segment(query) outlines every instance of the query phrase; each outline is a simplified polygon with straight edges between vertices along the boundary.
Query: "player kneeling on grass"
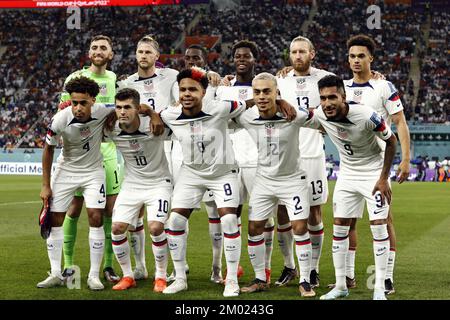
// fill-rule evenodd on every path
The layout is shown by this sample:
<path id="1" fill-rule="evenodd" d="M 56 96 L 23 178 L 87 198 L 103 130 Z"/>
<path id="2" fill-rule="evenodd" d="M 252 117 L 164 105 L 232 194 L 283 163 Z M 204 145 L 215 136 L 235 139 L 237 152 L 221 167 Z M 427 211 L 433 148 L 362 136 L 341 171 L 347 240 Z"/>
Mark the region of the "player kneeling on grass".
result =
<path id="1" fill-rule="evenodd" d="M 43 173 L 42 177 L 43 183 L 40 196 L 43 201 L 50 201 L 50 208 L 52 223 L 52 229 L 47 241 L 48 256 L 51 264 L 51 272 L 48 278 L 37 284 L 37 288 L 48 288 L 63 285 L 65 280 L 61 274 L 61 259 L 63 243 L 63 224 L 66 212 L 70 205 L 76 191 L 81 190 L 86 201 L 89 224 L 89 241 L 91 266 L 87 282 L 88 287 L 92 290 L 100 290 L 105 289 L 99 278 L 100 265 L 103 257 L 105 238 L 102 218 L 106 200 L 105 187 L 105 177 L 100 150 L 103 134 L 103 126 L 107 117 L 113 110 L 104 105 L 95 103 L 99 88 L 97 82 L 85 77 L 71 79 L 66 85 L 66 89 L 71 98 L 71 108 L 67 108 L 57 113 L 53 118 L 48 130 L 42 159 Z M 51 175 L 54 150 L 61 136 L 63 141 L 63 148 L 57 162 L 55 170 Z"/>
<path id="2" fill-rule="evenodd" d="M 346 97 L 344 83 L 342 79 L 332 74 L 321 79 L 318 83 L 321 105 L 316 111 L 309 123 L 313 128 L 323 128 L 337 148 L 340 156 L 340 173 L 333 193 L 333 209 L 334 219 L 332 252 L 336 278 L 336 287 L 326 294 L 321 296 L 321 300 L 331 300 L 349 295 L 346 283 L 346 257 L 349 245 L 349 233 L 351 218 L 362 218 L 365 201 L 369 214 L 370 226 L 373 237 L 373 248 L 375 263 L 375 286 L 373 296 L 373 300 L 386 300 L 384 289 L 384 284 L 389 253 L 389 238 L 387 228 L 387 220 L 391 195 L 389 179 L 391 166 L 394 158 L 397 139 L 385 122 L 373 109 L 363 105 L 346 103 Z M 377 138 L 383 140 L 386 144 L 384 158 Z"/>
<path id="3" fill-rule="evenodd" d="M 155 259 L 155 275 L 154 292 L 162 292 L 166 287 L 166 272 L 168 260 L 167 240 L 164 225 L 167 220 L 172 192 L 172 181 L 164 151 L 164 140 L 169 138 L 169 129 L 165 130 L 158 114 L 148 107 L 144 109 L 140 104 L 140 97 L 137 91 L 128 87 L 119 91 L 116 95 L 115 118 L 112 124 L 108 122 L 109 130 L 105 128 L 105 135 L 114 142 L 124 158 L 125 172 L 121 190 L 114 206 L 112 221 L 112 241 L 114 253 L 123 271 L 123 276 L 119 283 L 114 286 L 112 290 L 125 290 L 136 286 L 131 264 L 130 253 L 130 247 L 127 237 L 128 228 L 136 229 L 140 210 L 143 205 L 147 205 L 149 231 L 153 242 L 152 246 Z M 138 113 L 143 113 L 151 117 L 151 122 L 145 117 Z"/>
<path id="4" fill-rule="evenodd" d="M 309 110 L 299 107 L 296 111 L 296 116 L 290 124 L 278 111 L 276 103 L 277 91 L 277 79 L 269 73 L 261 73 L 252 80 L 253 98 L 257 107 L 251 108 L 234 119 L 238 126 L 245 128 L 257 145 L 258 151 L 258 162 L 254 186 L 250 198 L 248 248 L 250 259 L 255 272 L 255 278 L 250 285 L 242 288 L 241 292 L 254 292 L 266 290 L 268 286 L 265 270 L 265 252 L 264 227 L 267 221 L 272 215 L 279 203 L 286 206 L 287 211 L 292 227 L 296 244 L 296 251 L 300 269 L 300 279 L 299 290 L 302 297 L 314 297 L 315 293 L 309 284 L 312 256 L 312 249 L 307 224 L 309 213 L 308 187 L 306 179 L 306 173 L 300 168 L 299 141 L 299 130 L 309 118 Z"/>

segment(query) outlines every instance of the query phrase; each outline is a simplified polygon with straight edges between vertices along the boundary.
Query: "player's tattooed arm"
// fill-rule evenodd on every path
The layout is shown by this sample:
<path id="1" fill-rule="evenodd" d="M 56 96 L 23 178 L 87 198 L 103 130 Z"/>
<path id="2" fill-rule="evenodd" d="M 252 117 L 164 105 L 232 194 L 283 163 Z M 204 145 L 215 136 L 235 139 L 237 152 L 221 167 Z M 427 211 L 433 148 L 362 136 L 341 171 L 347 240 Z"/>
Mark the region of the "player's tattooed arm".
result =
<path id="1" fill-rule="evenodd" d="M 289 122 L 293 121 L 296 117 L 297 116 L 297 112 L 294 107 L 285 100 L 283 99 L 277 99 L 276 102 L 279 112 L 280 110 Z"/>
<path id="2" fill-rule="evenodd" d="M 52 191 L 50 185 L 50 178 L 54 152 L 55 146 L 50 145 L 46 143 L 45 144 L 42 157 L 42 166 L 43 170 L 42 177 L 42 185 L 40 194 L 40 198 L 44 201 L 46 201 L 51 198 L 52 195 Z"/>
<path id="3" fill-rule="evenodd" d="M 384 157 L 384 161 L 382 171 L 379 179 L 376 183 L 371 195 L 374 195 L 378 190 L 381 195 L 381 204 L 384 206 L 386 200 L 389 205 L 391 202 L 392 196 L 392 192 L 388 182 L 390 175 L 390 169 L 392 165 L 394 159 L 397 141 L 397 140 L 394 134 L 387 140 L 385 140 L 386 146 Z"/>

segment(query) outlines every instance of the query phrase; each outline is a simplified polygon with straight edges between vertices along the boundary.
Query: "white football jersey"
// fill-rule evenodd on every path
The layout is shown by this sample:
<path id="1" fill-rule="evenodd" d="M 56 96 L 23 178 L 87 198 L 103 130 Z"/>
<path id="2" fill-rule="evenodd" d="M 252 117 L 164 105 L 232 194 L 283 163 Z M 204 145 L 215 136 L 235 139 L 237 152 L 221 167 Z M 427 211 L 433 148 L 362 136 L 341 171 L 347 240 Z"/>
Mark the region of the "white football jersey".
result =
<path id="1" fill-rule="evenodd" d="M 215 177 L 224 175 L 237 167 L 231 142 L 228 132 L 228 120 L 237 116 L 246 109 L 245 102 L 239 101 L 222 101 L 214 100 L 203 106 L 202 110 L 196 117 L 189 117 L 183 114 L 181 106 L 170 107 L 161 112 L 161 118 L 172 131 L 181 145 L 183 156 L 183 161 L 182 166 L 196 174 L 203 177 Z"/>
<path id="2" fill-rule="evenodd" d="M 174 105 L 179 99 L 179 93 L 178 84 L 176 80 L 179 71 L 169 68 L 156 68 L 155 74 L 149 78 L 140 78 L 137 72 L 124 80 L 117 82 L 118 90 L 125 88 L 132 88 L 138 91 L 140 95 L 140 102 L 148 105 L 153 108 L 156 112 L 160 112 L 170 105 Z"/>
<path id="3" fill-rule="evenodd" d="M 166 129 L 162 135 L 158 136 L 154 136 L 150 129 L 150 118 L 146 117 L 140 116 L 140 125 L 137 131 L 129 134 L 121 129 L 117 121 L 113 132 L 105 132 L 105 135 L 114 142 L 124 158 L 125 166 L 124 184 L 128 183 L 136 185 L 152 185 L 160 183 L 162 181 L 171 181 L 171 176 L 169 171 L 168 164 L 164 151 L 164 140 L 170 139 L 170 130 Z"/>
<path id="4" fill-rule="evenodd" d="M 379 177 L 383 164 L 383 158 L 382 149 L 377 142 L 377 136 L 383 140 L 388 140 L 392 134 L 390 127 L 386 124 L 383 118 L 372 109 L 366 106 L 357 104 L 349 105 L 349 111 L 345 121 L 328 121 L 321 107 L 316 109 L 312 118 L 307 124 L 314 128 L 323 127 L 337 148 L 340 156 L 340 169 L 339 176 L 351 179 L 358 179 L 362 180 L 371 179 Z"/>
<path id="5" fill-rule="evenodd" d="M 317 108 L 320 104 L 320 96 L 317 83 L 324 76 L 333 74 L 324 70 L 311 67 L 309 76 L 295 76 L 294 70 L 290 71 L 285 78 L 278 78 L 278 88 L 280 92 L 281 98 L 285 100 L 295 107 L 310 108 Z M 313 158 L 322 156 L 324 153 L 324 142 L 322 134 L 318 130 L 314 130 L 307 128 L 301 128 L 300 133 L 299 145 L 301 157 L 304 158 Z"/>
<path id="6" fill-rule="evenodd" d="M 246 130 L 238 130 L 230 135 L 237 163 L 238 163 L 239 167 L 256 167 L 258 160 L 258 151 L 254 141 Z M 216 98 L 219 100 L 226 101 L 249 100 L 253 98 L 253 91 L 251 83 L 237 83 L 235 78 L 231 82 L 231 86 L 219 86 L 216 93 Z"/>
<path id="7" fill-rule="evenodd" d="M 390 126 L 392 121 L 391 115 L 399 112 L 403 110 L 403 106 L 396 88 L 391 82 L 384 80 L 370 80 L 367 82 L 362 84 L 353 82 L 353 78 L 349 80 L 344 80 L 347 102 L 350 104 L 362 104 L 370 107 L 383 117 L 388 125 Z"/>
<path id="8" fill-rule="evenodd" d="M 69 171 L 76 173 L 88 173 L 102 166 L 103 157 L 100 152 L 100 147 L 103 135 L 103 127 L 106 117 L 115 110 L 103 104 L 93 104 L 91 111 L 91 116 L 89 120 L 83 123 L 79 122 L 73 115 L 71 106 L 65 109 L 56 113 L 53 118 L 49 126 L 46 137 L 46 143 L 53 146 L 57 146 L 60 136 L 63 140 L 63 148 L 57 160 L 63 169 Z"/>
<path id="9" fill-rule="evenodd" d="M 297 117 L 290 123 L 284 118 L 282 114 L 278 113 L 271 119 L 261 119 L 257 106 L 246 111 L 239 116 L 235 118 L 236 123 L 246 129 L 256 144 L 258 151 L 258 156 L 257 175 L 273 180 L 288 179 L 301 175 L 305 175 L 305 173 L 300 167 L 299 133 L 300 127 L 304 125 L 309 118 L 310 112 L 303 108 L 297 108 Z"/>

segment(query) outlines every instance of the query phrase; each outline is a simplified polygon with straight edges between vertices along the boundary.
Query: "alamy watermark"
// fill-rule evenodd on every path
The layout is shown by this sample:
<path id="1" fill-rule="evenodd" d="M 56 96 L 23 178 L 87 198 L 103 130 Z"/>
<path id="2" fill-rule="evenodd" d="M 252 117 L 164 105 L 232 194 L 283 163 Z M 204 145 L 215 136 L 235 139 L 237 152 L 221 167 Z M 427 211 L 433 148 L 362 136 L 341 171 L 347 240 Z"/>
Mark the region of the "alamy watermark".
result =
<path id="1" fill-rule="evenodd" d="M 371 5 L 367 8 L 366 13 L 371 15 L 367 18 L 366 24 L 368 29 L 372 30 L 375 29 L 381 29 L 381 9 L 379 6 L 375 5 Z"/>

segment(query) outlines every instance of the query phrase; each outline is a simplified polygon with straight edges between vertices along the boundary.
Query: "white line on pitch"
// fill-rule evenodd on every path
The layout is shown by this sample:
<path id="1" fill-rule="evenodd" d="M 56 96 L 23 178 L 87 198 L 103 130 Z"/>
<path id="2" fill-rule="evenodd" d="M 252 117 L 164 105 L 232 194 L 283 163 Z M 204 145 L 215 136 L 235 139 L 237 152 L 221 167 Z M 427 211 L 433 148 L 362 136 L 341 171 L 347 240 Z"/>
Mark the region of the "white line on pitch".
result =
<path id="1" fill-rule="evenodd" d="M 26 201 L 24 202 L 12 202 L 0 203 L 0 206 L 9 206 L 25 204 L 34 204 L 43 202 L 41 201 Z"/>

